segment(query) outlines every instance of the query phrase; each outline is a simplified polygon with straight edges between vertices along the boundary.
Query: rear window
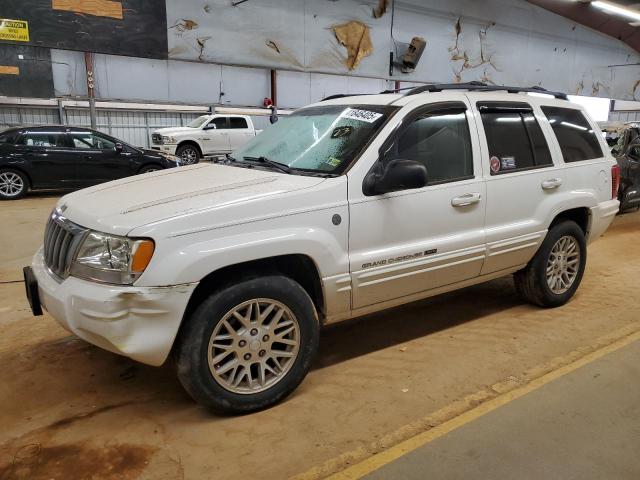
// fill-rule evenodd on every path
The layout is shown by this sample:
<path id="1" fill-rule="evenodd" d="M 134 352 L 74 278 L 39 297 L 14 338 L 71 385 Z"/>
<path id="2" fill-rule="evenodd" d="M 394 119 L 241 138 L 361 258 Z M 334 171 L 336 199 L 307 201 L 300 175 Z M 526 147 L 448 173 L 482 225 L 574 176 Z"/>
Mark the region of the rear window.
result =
<path id="1" fill-rule="evenodd" d="M 603 153 L 597 135 L 580 110 L 558 107 L 542 106 L 542 110 L 548 119 L 560 146 L 563 156 L 565 162 L 573 162 L 593 159 L 602 157 Z"/>
<path id="2" fill-rule="evenodd" d="M 552 158 L 546 140 L 534 115 L 531 106 L 525 103 L 495 102 L 486 102 L 477 104 L 480 111 L 489 149 L 491 175 L 495 175 L 552 165 Z"/>

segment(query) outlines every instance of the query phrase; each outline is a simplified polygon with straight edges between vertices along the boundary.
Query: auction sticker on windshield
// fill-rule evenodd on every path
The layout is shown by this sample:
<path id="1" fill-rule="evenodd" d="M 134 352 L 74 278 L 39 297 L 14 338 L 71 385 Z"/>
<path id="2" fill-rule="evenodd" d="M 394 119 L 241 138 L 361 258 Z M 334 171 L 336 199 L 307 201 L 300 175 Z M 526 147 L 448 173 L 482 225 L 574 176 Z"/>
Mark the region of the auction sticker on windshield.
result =
<path id="1" fill-rule="evenodd" d="M 29 42 L 29 35 L 28 22 L 20 20 L 4 19 L 0 19 L 0 40 L 17 41 Z"/>
<path id="2" fill-rule="evenodd" d="M 350 108 L 341 114 L 341 117 L 364 121 L 368 123 L 372 123 L 379 119 L 383 114 L 376 112 L 366 110 L 358 109 L 352 109 Z"/>

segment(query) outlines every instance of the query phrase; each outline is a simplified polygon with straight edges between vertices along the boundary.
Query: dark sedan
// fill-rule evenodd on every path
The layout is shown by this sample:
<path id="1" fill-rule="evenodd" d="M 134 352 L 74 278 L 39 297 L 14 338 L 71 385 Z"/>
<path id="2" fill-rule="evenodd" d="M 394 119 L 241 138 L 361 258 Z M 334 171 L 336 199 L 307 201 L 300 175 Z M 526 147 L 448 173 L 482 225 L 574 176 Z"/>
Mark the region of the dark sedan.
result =
<path id="1" fill-rule="evenodd" d="M 68 190 L 81 188 L 129 176 L 179 166 L 179 159 L 169 154 L 133 147 L 117 139 L 91 129 L 59 126 L 44 126 L 42 127 L 21 127 L 11 128 L 0 131 L 0 199 L 17 199 L 34 190 Z"/>

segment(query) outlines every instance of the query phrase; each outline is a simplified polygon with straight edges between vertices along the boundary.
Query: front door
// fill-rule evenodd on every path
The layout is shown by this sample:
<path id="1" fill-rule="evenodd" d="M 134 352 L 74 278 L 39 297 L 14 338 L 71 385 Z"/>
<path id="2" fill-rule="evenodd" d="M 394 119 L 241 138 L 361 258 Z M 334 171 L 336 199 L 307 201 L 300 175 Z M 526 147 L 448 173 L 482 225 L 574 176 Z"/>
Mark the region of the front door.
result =
<path id="1" fill-rule="evenodd" d="M 214 117 L 204 128 L 205 135 L 203 135 L 202 140 L 206 154 L 217 154 L 231 152 L 228 124 L 228 117 Z"/>
<path id="2" fill-rule="evenodd" d="M 406 297 L 417 298 L 432 289 L 474 278 L 480 274 L 485 255 L 484 231 L 485 201 L 485 186 L 479 163 L 479 144 L 468 105 L 460 101 L 436 103 L 421 107 L 408 114 L 396 134 L 383 145 L 378 162 L 383 164 L 393 159 L 410 159 L 423 163 L 427 168 L 428 185 L 422 188 L 366 197 L 362 190 L 362 178 L 349 177 L 350 229 L 350 263 L 353 293 L 353 306 L 354 310 Z"/>
<path id="3" fill-rule="evenodd" d="M 68 134 L 74 147 L 75 155 L 77 162 L 77 176 L 80 186 L 89 186 L 121 178 L 132 175 L 131 153 L 126 148 L 120 152 L 116 150 L 116 142 L 111 138 L 89 130 L 84 131 L 70 131 Z"/>
<path id="4" fill-rule="evenodd" d="M 18 141 L 16 156 L 23 158 L 31 166 L 30 171 L 32 186 L 36 188 L 66 189 L 77 187 L 75 158 L 72 148 L 65 133 L 55 128 L 36 128 L 26 131 Z"/>

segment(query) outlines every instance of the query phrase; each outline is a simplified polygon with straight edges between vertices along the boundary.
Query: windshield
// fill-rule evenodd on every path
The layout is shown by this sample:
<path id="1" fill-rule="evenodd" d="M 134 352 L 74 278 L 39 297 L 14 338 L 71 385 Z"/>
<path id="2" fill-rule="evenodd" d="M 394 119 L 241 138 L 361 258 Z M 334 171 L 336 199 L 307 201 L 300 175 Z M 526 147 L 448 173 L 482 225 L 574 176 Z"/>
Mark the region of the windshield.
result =
<path id="1" fill-rule="evenodd" d="M 268 128 L 242 147 L 230 155 L 239 161 L 263 157 L 271 161 L 286 165 L 292 169 L 331 173 L 340 173 L 353 161 L 370 139 L 376 135 L 382 126 L 397 108 L 384 105 L 333 105 L 307 108 L 299 110 L 288 116 L 280 117 L 279 121 Z"/>
<path id="2" fill-rule="evenodd" d="M 200 128 L 209 118 L 209 116 L 206 115 L 198 117 L 188 124 L 187 127 L 194 128 Z"/>

